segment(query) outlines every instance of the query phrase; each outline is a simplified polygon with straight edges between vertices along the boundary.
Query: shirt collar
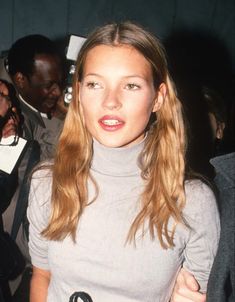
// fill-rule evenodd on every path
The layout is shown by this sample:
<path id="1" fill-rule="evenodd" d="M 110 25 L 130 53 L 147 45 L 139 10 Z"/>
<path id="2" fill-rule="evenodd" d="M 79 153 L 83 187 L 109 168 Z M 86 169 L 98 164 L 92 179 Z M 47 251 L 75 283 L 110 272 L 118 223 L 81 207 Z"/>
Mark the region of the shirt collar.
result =
<path id="1" fill-rule="evenodd" d="M 28 103 L 28 101 L 27 103 L 19 93 L 19 99 L 28 107 L 33 111 L 39 114 L 40 114 L 41 117 L 45 118 L 49 119 L 48 118 L 47 114 L 43 113 L 39 111 Z"/>

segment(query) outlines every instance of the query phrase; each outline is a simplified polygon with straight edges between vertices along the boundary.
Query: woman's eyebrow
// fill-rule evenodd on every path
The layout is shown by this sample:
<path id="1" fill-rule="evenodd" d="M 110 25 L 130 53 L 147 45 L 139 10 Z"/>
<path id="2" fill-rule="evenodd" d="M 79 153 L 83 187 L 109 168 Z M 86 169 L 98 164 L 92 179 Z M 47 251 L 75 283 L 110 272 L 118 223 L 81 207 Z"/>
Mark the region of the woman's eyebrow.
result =
<path id="1" fill-rule="evenodd" d="M 132 75 L 121 76 L 124 78 L 128 78 L 126 79 L 131 78 L 138 78 L 144 80 L 146 80 L 145 77 L 137 74 L 130 74 Z M 90 76 L 95 76 L 103 78 L 105 76 L 100 75 L 102 74 L 94 73 L 87 73 L 89 74 L 85 74 L 84 77 L 84 78 Z"/>

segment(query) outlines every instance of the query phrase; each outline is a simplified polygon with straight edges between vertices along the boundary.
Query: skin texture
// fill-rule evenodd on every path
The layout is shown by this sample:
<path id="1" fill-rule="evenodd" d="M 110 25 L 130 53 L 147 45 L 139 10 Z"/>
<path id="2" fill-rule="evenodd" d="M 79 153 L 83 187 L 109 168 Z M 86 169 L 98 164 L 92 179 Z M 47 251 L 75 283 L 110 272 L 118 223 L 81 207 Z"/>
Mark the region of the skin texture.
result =
<path id="1" fill-rule="evenodd" d="M 161 85 L 159 90 L 153 86 L 153 78 L 151 68 L 149 62 L 136 50 L 128 46 L 120 46 L 114 47 L 103 45 L 95 47 L 88 53 L 84 68 L 83 78 L 78 87 L 80 91 L 80 100 L 86 126 L 93 137 L 103 145 L 111 147 L 118 147 L 131 145 L 137 143 L 143 139 L 145 132 L 151 113 L 159 110 L 164 99 L 165 84 Z"/>
<path id="2" fill-rule="evenodd" d="M 45 54 L 35 55 L 35 58 L 33 74 L 27 77 L 18 71 L 13 77 L 13 81 L 18 91 L 26 101 L 32 106 L 38 110 L 43 113 L 51 113 L 55 111 L 56 104 L 62 94 L 63 82 L 63 72 L 61 62 L 59 57 Z"/>
<path id="3" fill-rule="evenodd" d="M 47 290 L 49 285 L 50 279 L 50 272 L 45 270 L 40 269 L 34 266 L 33 267 L 33 273 L 31 281 L 30 290 L 30 302 L 45 302 L 47 299 Z"/>

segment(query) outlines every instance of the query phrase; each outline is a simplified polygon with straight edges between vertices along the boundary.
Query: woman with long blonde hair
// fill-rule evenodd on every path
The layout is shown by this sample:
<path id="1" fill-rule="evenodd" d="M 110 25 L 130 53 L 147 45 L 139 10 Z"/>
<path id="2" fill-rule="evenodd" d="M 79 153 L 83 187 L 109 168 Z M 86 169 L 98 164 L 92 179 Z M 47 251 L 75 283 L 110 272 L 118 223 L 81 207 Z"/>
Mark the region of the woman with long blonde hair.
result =
<path id="1" fill-rule="evenodd" d="M 219 228 L 218 214 L 215 199 L 211 190 L 199 180 L 185 180 L 185 165 L 186 137 L 181 105 L 169 75 L 164 50 L 159 40 L 141 27 L 129 22 L 108 24 L 94 31 L 85 42 L 78 55 L 73 86 L 73 99 L 68 111 L 63 130 L 60 137 L 54 162 L 37 171 L 32 177 L 28 215 L 30 224 L 29 245 L 33 268 L 33 275 L 31 285 L 31 301 L 65 302 L 77 292 L 86 292 L 97 302 L 169 301 L 177 274 L 182 266 L 193 274 L 199 283 L 201 292 L 205 292 L 210 270 L 217 247 Z"/>

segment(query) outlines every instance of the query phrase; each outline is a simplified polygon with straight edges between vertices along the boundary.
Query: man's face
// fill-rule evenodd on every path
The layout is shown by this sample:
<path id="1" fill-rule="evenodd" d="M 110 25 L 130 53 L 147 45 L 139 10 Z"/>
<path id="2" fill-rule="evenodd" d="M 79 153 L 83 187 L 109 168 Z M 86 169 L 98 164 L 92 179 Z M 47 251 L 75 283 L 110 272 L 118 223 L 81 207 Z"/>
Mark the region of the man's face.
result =
<path id="1" fill-rule="evenodd" d="M 38 110 L 43 113 L 51 113 L 55 110 L 56 104 L 58 100 L 62 93 L 63 83 L 63 70 L 61 60 L 56 56 L 44 54 L 34 56 L 35 57 L 33 74 L 28 77 L 24 77 L 24 84 L 18 89 L 25 101 Z"/>

